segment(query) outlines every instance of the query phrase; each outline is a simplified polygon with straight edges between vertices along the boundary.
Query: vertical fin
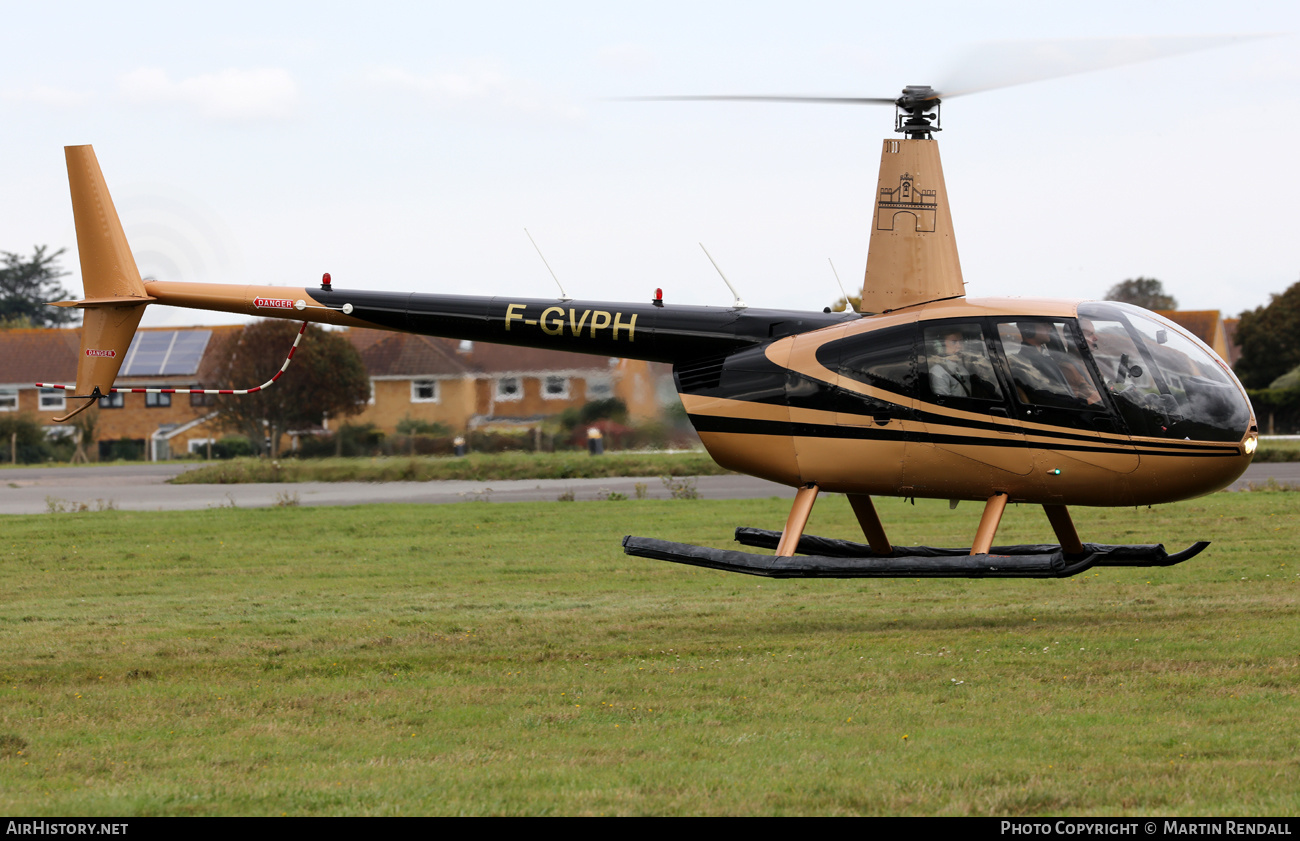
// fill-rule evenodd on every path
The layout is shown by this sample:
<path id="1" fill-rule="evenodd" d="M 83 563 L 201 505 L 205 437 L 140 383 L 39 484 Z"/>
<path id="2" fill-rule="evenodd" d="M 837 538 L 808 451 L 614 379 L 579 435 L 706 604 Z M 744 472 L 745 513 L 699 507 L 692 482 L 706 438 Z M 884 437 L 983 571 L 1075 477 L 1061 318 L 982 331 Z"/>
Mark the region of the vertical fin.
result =
<path id="1" fill-rule="evenodd" d="M 884 141 L 862 297 L 861 312 L 878 313 L 935 300 L 964 296 L 964 286 L 953 230 L 937 143 L 930 139 L 892 139 Z"/>
<path id="2" fill-rule="evenodd" d="M 97 389 L 105 396 L 111 388 L 148 302 L 154 300 L 146 291 L 92 146 L 65 146 L 65 151 L 81 268 L 86 300 L 62 303 L 82 307 L 84 316 L 74 396 L 88 397 Z"/>

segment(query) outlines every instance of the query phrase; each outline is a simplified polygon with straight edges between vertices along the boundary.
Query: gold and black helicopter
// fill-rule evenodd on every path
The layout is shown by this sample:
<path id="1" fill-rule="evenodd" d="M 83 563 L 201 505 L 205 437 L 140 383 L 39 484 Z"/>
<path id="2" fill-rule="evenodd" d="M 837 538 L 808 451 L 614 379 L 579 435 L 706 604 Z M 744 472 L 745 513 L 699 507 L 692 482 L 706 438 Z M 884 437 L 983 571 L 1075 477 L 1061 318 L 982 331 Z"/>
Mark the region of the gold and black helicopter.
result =
<path id="1" fill-rule="evenodd" d="M 1114 302 L 966 297 L 936 140 L 941 94 L 927 86 L 910 86 L 897 98 L 833 100 L 893 104 L 898 136 L 883 143 L 860 312 L 811 312 L 732 307 L 675 306 L 661 299 L 629 303 L 335 289 L 327 275 L 318 288 L 142 281 L 91 146 L 65 148 L 86 300 L 59 303 L 85 309 L 75 394 L 91 404 L 109 393 L 146 305 L 159 304 L 671 363 L 679 396 L 706 449 L 720 465 L 797 489 L 784 530 L 736 529 L 738 542 L 776 554 L 721 550 L 629 536 L 622 543 L 628 554 L 772 577 L 1065 577 L 1096 566 L 1165 566 L 1187 560 L 1209 544 L 1201 542 L 1173 555 L 1159 545 L 1110 546 L 1081 542 L 1068 506 L 1132 506 L 1172 502 L 1220 490 L 1240 476 L 1251 461 L 1259 433 L 1250 403 L 1230 368 L 1196 337 L 1153 312 Z M 874 508 L 872 495 L 981 501 L 985 507 L 970 548 L 894 547 Z M 995 532 L 1008 501 L 1042 505 L 1059 545 L 993 546 Z M 866 544 L 802 534 L 820 491 L 846 494 L 866 537 Z M 800 100 L 794 97 L 672 97 L 676 99 Z"/>

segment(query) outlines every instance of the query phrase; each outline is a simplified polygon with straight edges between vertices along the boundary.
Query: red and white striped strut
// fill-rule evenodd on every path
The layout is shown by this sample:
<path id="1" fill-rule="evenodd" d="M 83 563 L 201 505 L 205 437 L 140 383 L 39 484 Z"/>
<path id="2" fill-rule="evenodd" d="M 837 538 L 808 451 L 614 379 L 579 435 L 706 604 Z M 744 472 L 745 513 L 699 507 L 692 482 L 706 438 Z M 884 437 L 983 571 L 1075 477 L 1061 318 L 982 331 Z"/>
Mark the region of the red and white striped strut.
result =
<path id="1" fill-rule="evenodd" d="M 221 395 L 246 395 L 255 393 L 268 388 L 278 380 L 288 367 L 309 323 L 304 321 L 282 366 L 271 379 L 258 386 L 246 389 L 194 389 L 172 388 L 112 388 L 109 393 L 192 394 Z M 75 385 L 44 383 L 36 383 L 36 387 L 58 389 L 75 390 Z"/>

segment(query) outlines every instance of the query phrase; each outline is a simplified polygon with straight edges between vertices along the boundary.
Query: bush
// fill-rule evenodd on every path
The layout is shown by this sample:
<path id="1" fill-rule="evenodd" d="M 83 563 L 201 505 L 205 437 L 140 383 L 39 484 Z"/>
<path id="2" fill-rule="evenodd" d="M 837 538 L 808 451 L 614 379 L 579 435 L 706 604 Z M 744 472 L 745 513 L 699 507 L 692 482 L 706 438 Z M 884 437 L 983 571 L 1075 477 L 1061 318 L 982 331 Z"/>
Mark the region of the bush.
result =
<path id="1" fill-rule="evenodd" d="M 396 425 L 396 432 L 399 436 L 442 437 L 450 437 L 452 433 L 451 427 L 443 421 L 426 421 L 407 416 Z"/>
<path id="2" fill-rule="evenodd" d="M 28 464 L 45 462 L 54 457 L 54 452 L 43 425 L 36 417 L 28 412 L 16 415 L 0 415 L 0 457 L 5 463 L 16 459 L 18 463 Z"/>
<path id="3" fill-rule="evenodd" d="M 467 442 L 471 452 L 484 453 L 496 453 L 510 451 L 522 451 L 531 452 L 536 449 L 535 433 L 530 430 L 515 432 L 477 431 L 470 432 L 467 436 Z"/>
<path id="4" fill-rule="evenodd" d="M 99 441 L 99 461 L 140 461 L 145 459 L 147 454 L 147 445 L 145 439 L 132 439 L 124 437 L 119 439 L 110 441 Z"/>
<path id="5" fill-rule="evenodd" d="M 235 458 L 251 456 L 256 454 L 256 448 L 250 440 L 243 436 L 234 435 L 224 437 L 212 445 L 212 459 L 226 460 Z M 206 448 L 202 452 L 206 457 Z"/>
<path id="6" fill-rule="evenodd" d="M 1300 430 L 1300 388 L 1284 388 L 1247 389 L 1247 393 L 1254 409 L 1262 434 L 1293 434 Z"/>
<path id="7" fill-rule="evenodd" d="M 331 435 L 319 436 L 304 436 L 299 439 L 298 456 L 306 458 L 324 458 L 337 456 L 352 457 L 375 457 L 387 454 L 385 444 L 385 433 L 372 423 L 364 424 L 345 424 Z"/>

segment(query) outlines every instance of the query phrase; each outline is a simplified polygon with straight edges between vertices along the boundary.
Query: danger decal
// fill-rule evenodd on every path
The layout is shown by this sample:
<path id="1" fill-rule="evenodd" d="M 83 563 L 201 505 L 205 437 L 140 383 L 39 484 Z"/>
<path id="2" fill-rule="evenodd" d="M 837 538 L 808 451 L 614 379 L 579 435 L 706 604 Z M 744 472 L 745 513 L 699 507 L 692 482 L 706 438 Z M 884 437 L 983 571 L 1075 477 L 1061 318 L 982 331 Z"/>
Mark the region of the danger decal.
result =
<path id="1" fill-rule="evenodd" d="M 260 297 L 255 299 L 253 303 L 256 308 L 289 309 L 295 308 L 295 301 L 288 299 L 264 298 Z"/>

